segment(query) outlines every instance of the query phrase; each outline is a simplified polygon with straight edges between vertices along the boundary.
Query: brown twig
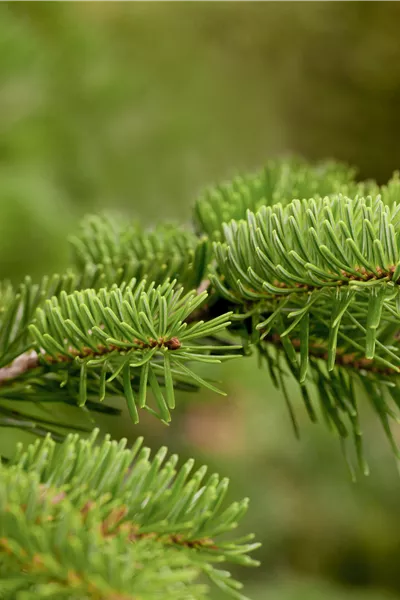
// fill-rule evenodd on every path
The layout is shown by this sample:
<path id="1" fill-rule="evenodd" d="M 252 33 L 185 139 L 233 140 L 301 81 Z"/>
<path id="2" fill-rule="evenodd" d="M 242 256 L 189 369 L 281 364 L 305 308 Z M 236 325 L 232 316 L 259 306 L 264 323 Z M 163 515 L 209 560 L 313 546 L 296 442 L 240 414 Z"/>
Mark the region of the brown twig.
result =
<path id="1" fill-rule="evenodd" d="M 324 283 L 332 282 L 332 286 L 346 286 L 355 281 L 366 282 L 373 280 L 377 280 L 386 279 L 393 282 L 393 277 L 396 267 L 395 265 L 392 265 L 383 270 L 380 266 L 375 266 L 376 273 L 370 272 L 364 267 L 355 266 L 355 271 L 360 274 L 358 275 L 353 274 L 341 269 L 340 272 L 344 279 L 332 280 L 328 280 Z M 282 289 L 291 288 L 296 288 L 296 292 L 292 293 L 310 293 L 316 290 L 320 290 L 321 286 L 302 283 L 295 283 L 289 284 L 285 282 L 277 280 L 274 280 L 270 282 L 274 287 Z M 277 297 L 277 295 L 271 292 L 265 291 L 265 299 L 271 299 Z M 237 293 L 231 289 L 231 294 L 237 297 L 243 303 L 243 298 Z M 254 293 L 260 291 L 249 287 L 247 288 Z M 256 304 L 259 300 L 254 302 L 250 300 L 249 304 Z M 393 283 L 400 284 L 400 279 L 398 279 Z"/>
<path id="2" fill-rule="evenodd" d="M 5 382 L 15 379 L 27 371 L 31 369 L 35 368 L 39 366 L 39 357 L 35 350 L 31 350 L 31 351 L 24 353 L 16 358 L 10 365 L 0 368 L 0 386 Z"/>
<path id="3" fill-rule="evenodd" d="M 358 355 L 355 352 L 347 353 L 341 348 L 337 348 L 335 360 L 335 364 L 344 367 L 350 368 L 356 370 L 365 370 L 375 374 L 390 375 L 398 375 L 400 372 L 389 367 L 381 367 L 372 359 L 368 359 Z M 313 358 L 328 361 L 328 350 L 326 344 L 317 342 L 309 344 L 309 355 Z M 277 346 L 282 347 L 282 342 L 279 334 L 270 334 L 263 340 Z M 296 350 L 300 350 L 301 341 L 297 338 L 291 338 L 291 343 Z"/>
<path id="4" fill-rule="evenodd" d="M 30 370 L 41 366 L 44 362 L 48 364 L 53 364 L 69 362 L 73 360 L 77 357 L 81 358 L 85 358 L 89 357 L 96 358 L 112 352 L 116 350 L 128 350 L 115 345 L 106 346 L 98 344 L 96 351 L 88 347 L 84 347 L 78 350 L 76 348 L 70 347 L 66 350 L 66 354 L 59 354 L 56 356 L 52 356 L 44 354 L 40 355 L 34 350 L 25 353 L 17 357 L 10 365 L 0 368 L 0 386 L 7 382 L 15 379 Z M 170 350 L 178 350 L 181 346 L 181 342 L 176 336 L 169 339 L 159 338 L 158 340 L 150 339 L 147 344 L 137 339 L 133 340 L 132 344 L 132 348 L 145 349 L 151 349 L 157 347 L 161 348 L 164 347 Z"/>

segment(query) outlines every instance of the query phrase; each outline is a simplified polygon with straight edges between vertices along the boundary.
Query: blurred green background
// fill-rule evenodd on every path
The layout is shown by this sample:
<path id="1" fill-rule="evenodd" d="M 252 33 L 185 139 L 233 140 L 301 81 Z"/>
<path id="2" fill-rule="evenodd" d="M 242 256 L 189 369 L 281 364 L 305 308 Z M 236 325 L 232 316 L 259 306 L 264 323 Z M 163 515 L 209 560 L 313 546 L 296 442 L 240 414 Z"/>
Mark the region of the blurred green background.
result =
<path id="1" fill-rule="evenodd" d="M 356 165 L 361 176 L 385 181 L 400 164 L 400 42 L 399 38 L 400 4 L 391 2 L 177 3 L 2 3 L 0 7 L 0 276 L 17 281 L 27 273 L 35 276 L 65 268 L 69 260 L 67 238 L 83 214 L 104 209 L 123 212 L 151 224 L 165 219 L 189 222 L 192 201 L 204 186 L 244 170 L 258 168 L 269 157 L 298 152 L 307 158 L 336 158 Z M 114 436 L 132 439 L 144 432 L 148 444 L 155 447 L 164 444 L 186 456 L 192 455 L 232 478 L 231 497 L 250 496 L 252 505 L 245 524 L 263 543 L 260 569 L 235 573 L 245 581 L 247 594 L 254 600 L 387 600 L 400 597 L 400 479 L 383 435 L 366 407 L 363 418 L 371 476 L 352 484 L 336 439 L 322 426 L 309 425 L 299 404 L 302 440 L 295 441 L 282 397 L 273 389 L 267 375 L 250 359 L 224 366 L 217 374 L 229 396 L 222 400 L 207 394 L 191 397 L 182 395 L 175 418 L 169 429 L 145 418 L 137 429 L 125 418 L 98 422 Z M 2 445 L 10 443 L 10 435 L 2 430 Z"/>

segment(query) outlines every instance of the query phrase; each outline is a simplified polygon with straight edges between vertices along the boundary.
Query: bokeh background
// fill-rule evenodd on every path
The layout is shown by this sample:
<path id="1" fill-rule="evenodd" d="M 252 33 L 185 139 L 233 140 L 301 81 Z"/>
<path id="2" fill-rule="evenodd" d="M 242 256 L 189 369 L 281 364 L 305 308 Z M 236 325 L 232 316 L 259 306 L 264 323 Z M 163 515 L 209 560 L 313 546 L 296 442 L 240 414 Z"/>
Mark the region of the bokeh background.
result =
<path id="1" fill-rule="evenodd" d="M 64 269 L 69 259 L 67 238 L 85 213 L 105 210 L 119 211 L 150 224 L 163 220 L 190 221 L 191 203 L 203 187 L 244 170 L 258 168 L 270 157 L 296 153 L 310 159 L 335 158 L 355 164 L 361 176 L 385 181 L 400 164 L 400 4 L 391 2 L 151 3 L 2 3 L 0 10 L 0 276 L 18 282 L 27 272 L 36 278 L 45 273 Z M 309 425 L 299 405 L 302 439 L 296 442 L 281 395 L 273 389 L 266 374 L 250 359 L 224 366 L 218 373 L 229 396 L 222 400 L 211 395 L 181 396 L 175 419 L 169 429 L 146 419 L 135 429 L 125 417 L 99 422 L 103 430 L 132 440 L 140 433 L 153 448 L 164 444 L 186 456 L 194 456 L 232 479 L 231 497 L 249 496 L 252 504 L 244 528 L 254 530 L 264 546 L 258 553 L 263 567 L 235 573 L 245 581 L 247 594 L 254 600 L 388 600 L 400 597 L 400 483 L 397 468 L 378 425 L 365 405 L 363 420 L 371 476 L 352 484 L 336 439 L 321 426 Z M 0 445 L 15 443 L 18 434 L 2 431 Z"/>

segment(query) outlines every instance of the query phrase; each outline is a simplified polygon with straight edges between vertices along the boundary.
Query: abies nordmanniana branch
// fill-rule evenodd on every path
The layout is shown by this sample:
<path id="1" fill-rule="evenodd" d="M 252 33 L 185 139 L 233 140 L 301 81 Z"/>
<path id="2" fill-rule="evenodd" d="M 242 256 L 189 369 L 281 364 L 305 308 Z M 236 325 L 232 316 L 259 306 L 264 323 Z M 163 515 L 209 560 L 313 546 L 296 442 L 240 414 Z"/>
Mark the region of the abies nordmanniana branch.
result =
<path id="1" fill-rule="evenodd" d="M 152 459 L 139 440 L 132 450 L 108 439 L 95 444 L 96 432 L 87 441 L 68 431 L 90 431 L 86 416 L 100 411 L 111 416 L 119 411 L 108 404 L 111 397 L 124 396 L 134 424 L 144 409 L 168 425 L 176 402 L 175 390 L 193 392 L 202 387 L 223 394 L 209 379 L 198 374 L 199 363 L 215 364 L 256 353 L 266 376 L 283 392 L 296 432 L 298 428 L 287 386 L 289 378 L 297 380 L 306 410 L 313 421 L 323 418 L 342 440 L 353 437 L 360 467 L 366 473 L 358 411 L 363 402 L 371 401 L 397 456 L 398 452 L 390 428 L 400 409 L 400 182 L 396 174 L 388 184 L 379 188 L 374 182 L 356 182 L 353 170 L 331 162 L 312 166 L 300 161 L 269 162 L 263 170 L 207 190 L 195 203 L 192 226 L 157 225 L 151 232 L 138 225 L 102 217 L 87 217 L 72 240 L 73 264 L 67 274 L 47 276 L 35 284 L 28 277 L 16 288 L 5 282 L 0 287 L 0 427 L 18 427 L 43 437 L 0 467 L 0 596 L 10 600 L 31 600 L 38 598 L 94 600 L 198 600 L 209 597 L 204 576 L 233 598 L 244 600 L 239 583 L 215 564 L 228 561 L 247 565 L 256 564 L 247 556 L 256 546 L 247 539 L 228 541 L 223 536 L 237 526 L 246 509 L 247 500 L 222 508 L 228 482 L 214 475 L 205 480 L 204 466 L 191 475 L 192 460 L 177 469 L 177 457 L 161 449 Z M 60 409 L 65 403 L 84 418 L 67 423 Z"/>
<path id="2" fill-rule="evenodd" d="M 178 468 L 176 455 L 167 456 L 167 448 L 161 448 L 151 459 L 149 449 L 142 446 L 142 439 L 138 439 L 131 451 L 125 448 L 126 441 L 94 443 L 98 432 L 94 431 L 89 440 L 79 439 L 76 434 L 69 435 L 59 447 L 50 438 L 30 446 L 26 452 L 20 448 L 11 464 L 0 467 L 0 597 L 21 600 L 43 598 L 105 599 L 112 600 L 200 600 L 207 597 L 207 587 L 196 580 L 202 576 L 236 599 L 243 599 L 239 583 L 217 564 L 226 561 L 249 566 L 258 564 L 247 555 L 259 545 L 251 542 L 252 536 L 232 541 L 224 540 L 224 534 L 233 530 L 247 510 L 248 499 L 223 506 L 229 482 L 215 474 L 207 477 L 207 469 L 203 466 L 193 471 L 194 462 L 190 460 Z"/>
<path id="3" fill-rule="evenodd" d="M 165 422 L 170 422 L 170 412 L 175 406 L 174 387 L 192 390 L 202 385 L 219 393 L 216 387 L 198 375 L 188 364 L 195 362 L 216 363 L 235 356 L 238 346 L 216 344 L 217 335 L 229 325 L 229 312 L 207 321 L 189 320 L 206 298 L 208 293 L 184 292 L 183 287 L 167 281 L 158 286 L 134 279 L 130 281 L 97 290 L 88 288 L 68 293 L 65 288 L 70 278 L 57 280 L 57 293 L 46 299 L 47 284 L 36 290 L 34 302 L 27 298 L 30 285 L 26 283 L 22 286 L 22 292 L 11 299 L 5 318 L 5 354 L 11 350 L 19 356 L 14 362 L 0 369 L 0 395 L 8 404 L 0 407 L 4 417 L 2 424 L 15 424 L 21 416 L 20 426 L 25 426 L 18 408 L 18 401 L 29 400 L 39 403 L 65 401 L 94 410 L 112 411 L 101 403 L 106 396 L 124 395 L 133 421 L 138 422 L 138 411 L 144 408 Z M 36 421 L 40 429 L 68 426 L 63 423 L 38 417 Z M 148 400 L 148 387 L 153 392 L 155 408 L 150 407 Z"/>
<path id="4" fill-rule="evenodd" d="M 266 373 L 284 392 L 288 376 L 297 378 L 310 418 L 318 420 L 320 413 L 342 438 L 353 436 L 364 469 L 358 420 L 359 403 L 370 400 L 391 440 L 390 426 L 400 402 L 398 375 L 400 366 L 399 297 L 400 184 L 397 176 L 380 188 L 373 182 L 356 182 L 353 171 L 335 163 L 311 165 L 298 161 L 270 161 L 260 173 L 244 176 L 206 191 L 195 203 L 193 228 L 161 224 L 149 232 L 137 224 L 89 216 L 72 240 L 74 263 L 69 274 L 52 276 L 34 285 L 28 278 L 16 289 L 4 283 L 1 290 L 0 363 L 0 425 L 26 427 L 37 433 L 60 436 L 72 426 L 46 411 L 46 402 L 65 402 L 91 411 L 116 412 L 106 402 L 111 396 L 124 395 L 134 422 L 145 409 L 167 423 L 170 419 L 176 389 L 193 391 L 202 386 L 217 389 L 196 371 L 196 362 L 214 363 L 254 352 L 267 367 Z"/>

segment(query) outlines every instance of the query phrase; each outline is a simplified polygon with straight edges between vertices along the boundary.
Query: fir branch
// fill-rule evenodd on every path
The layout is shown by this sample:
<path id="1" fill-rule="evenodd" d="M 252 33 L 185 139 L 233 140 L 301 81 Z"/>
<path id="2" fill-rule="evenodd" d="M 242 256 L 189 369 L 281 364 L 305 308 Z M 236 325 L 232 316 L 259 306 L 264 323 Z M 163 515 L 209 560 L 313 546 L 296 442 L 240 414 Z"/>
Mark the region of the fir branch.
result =
<path id="1" fill-rule="evenodd" d="M 207 293 L 190 292 L 184 295 L 182 287 L 167 281 L 157 287 L 153 284 L 147 285 L 145 279 L 138 283 L 134 279 L 129 283 L 97 291 L 88 289 L 68 295 L 64 289 L 36 309 L 36 315 L 28 327 L 35 351 L 20 356 L 10 365 L 0 370 L 0 396 L 11 397 L 24 394 L 31 399 L 37 390 L 37 401 L 54 390 L 54 377 L 61 377 L 60 384 L 65 387 L 70 397 L 75 397 L 79 406 L 85 406 L 95 391 L 100 402 L 108 395 L 124 394 L 134 423 L 138 421 L 138 409 L 145 409 L 156 415 L 164 422 L 169 422 L 171 409 L 175 406 L 174 388 L 203 385 L 222 394 L 217 388 L 196 374 L 187 364 L 193 362 L 217 363 L 232 357 L 229 345 L 217 346 L 203 343 L 229 326 L 229 312 L 206 322 L 197 320 L 189 324 L 189 317 L 205 300 Z M 150 407 L 146 395 L 149 386 L 154 393 L 156 409 Z"/>
<path id="2" fill-rule="evenodd" d="M 350 196 L 378 193 L 378 187 L 374 182 L 356 183 L 355 178 L 355 170 L 337 162 L 324 162 L 315 165 L 311 165 L 299 159 L 289 160 L 270 160 L 260 172 L 236 177 L 232 180 L 208 189 L 198 199 L 194 208 L 196 225 L 199 232 L 205 232 L 213 239 L 220 239 L 223 232 L 223 224 L 228 223 L 232 220 L 239 221 L 246 218 L 247 209 L 255 213 L 263 206 L 271 206 L 278 203 L 285 205 L 295 198 L 315 198 L 340 193 Z"/>
<path id="3" fill-rule="evenodd" d="M 382 322 L 390 323 L 398 314 L 397 298 L 400 269 L 397 240 L 400 228 L 400 212 L 396 202 L 391 206 L 385 205 L 380 198 L 360 198 L 353 200 L 338 196 L 318 200 L 294 201 L 286 206 L 263 207 L 257 214 L 248 213 L 247 222 L 233 223 L 225 227 L 226 243 L 216 245 L 218 271 L 212 277 L 212 281 L 223 296 L 234 302 L 251 302 L 259 307 L 259 313 L 263 313 L 263 302 L 286 297 L 298 307 L 288 315 L 294 320 L 285 335 L 308 314 L 310 323 L 323 319 L 322 313 L 335 314 L 327 334 L 331 339 L 329 368 L 333 368 L 337 335 L 356 304 L 364 309 L 357 320 L 360 329 L 364 329 L 365 357 L 373 359 L 380 341 L 377 333 Z M 398 370 L 398 359 L 384 348 L 383 352 L 390 356 L 386 363 L 393 369 Z M 278 305 L 276 316 L 270 315 L 267 320 L 258 324 L 259 329 L 284 314 Z"/>
<path id="4" fill-rule="evenodd" d="M 14 289 L 12 285 L 6 282 L 0 287 L 0 368 L 8 366 L 20 356 L 30 352 L 31 348 L 30 344 L 31 340 L 28 329 L 38 307 L 42 306 L 46 299 L 59 296 L 60 292 L 70 293 L 74 291 L 89 288 L 98 289 L 102 286 L 113 283 L 108 281 L 104 269 L 101 265 L 88 265 L 78 274 L 70 270 L 64 275 L 55 274 L 50 277 L 46 276 L 38 283 L 33 283 L 29 276 Z"/>
<path id="5" fill-rule="evenodd" d="M 352 169 L 332 163 L 311 166 L 299 161 L 270 161 L 261 173 L 237 178 L 198 199 L 195 209 L 198 236 L 177 226 L 158 226 L 150 231 L 130 223 L 116 223 L 104 217 L 88 217 L 82 225 L 81 232 L 73 241 L 78 272 L 44 279 L 35 285 L 28 278 L 14 290 L 7 282 L 0 287 L 0 409 L 4 410 L 2 425 L 14 426 L 21 419 L 21 426 L 46 431 L 45 416 L 40 424 L 21 408 L 9 415 L 6 402 L 62 402 L 112 414 L 116 411 L 101 402 L 107 396 L 125 395 L 133 421 L 137 422 L 140 409 L 146 409 L 166 423 L 175 404 L 174 389 L 194 390 L 201 386 L 220 391 L 197 375 L 190 363 L 215 363 L 271 341 L 278 347 L 302 387 L 315 379 L 315 358 L 326 366 L 329 378 L 342 367 L 356 379 L 358 373 L 384 377 L 394 386 L 400 367 L 399 315 L 400 311 L 399 280 L 400 181 L 397 174 L 381 189 L 372 182 L 356 183 Z M 166 274 L 176 276 L 183 289 L 198 288 L 181 299 L 177 313 L 169 301 L 184 293 L 164 282 Z M 221 330 L 240 337 L 245 350 L 218 336 Z M 148 389 L 152 390 L 155 402 L 152 407 L 148 401 Z M 166 325 L 173 327 L 166 336 L 160 329 Z M 154 284 L 148 285 L 143 277 L 147 273 Z M 207 238 L 218 240 L 213 248 Z"/>
<path id="6" fill-rule="evenodd" d="M 190 460 L 177 471 L 175 455 L 166 460 L 166 449 L 162 448 L 151 461 L 148 448 L 139 449 L 143 440 L 139 439 L 132 450 L 125 449 L 126 441 L 111 442 L 107 439 L 99 445 L 94 444 L 97 434 L 96 430 L 88 441 L 70 435 L 58 448 L 50 439 L 32 446 L 24 452 L 20 446 L 16 456 L 8 466 L 0 468 L 0 556 L 0 586 L 12 577 L 24 589 L 32 590 L 42 598 L 52 585 L 61 598 L 66 587 L 85 598 L 113 598 L 122 597 L 151 600 L 161 593 L 163 598 L 198 598 L 197 591 L 186 585 L 203 571 L 225 592 L 228 588 L 233 598 L 244 598 L 239 591 L 239 584 L 213 566 L 213 562 L 230 561 L 245 565 L 257 564 L 247 554 L 258 546 L 254 543 L 218 541 L 220 536 L 236 527 L 247 507 L 247 500 L 233 504 L 224 510 L 222 506 L 228 482 L 213 474 L 204 484 L 206 469 L 202 467 L 190 476 L 194 463 Z"/>
<path id="7" fill-rule="evenodd" d="M 378 364 L 372 359 L 368 359 L 361 355 L 354 352 L 347 352 L 344 348 L 340 347 L 336 349 L 335 366 L 343 367 L 357 372 L 361 370 L 375 374 L 373 375 L 392 376 L 399 375 L 399 371 L 388 367 L 384 367 Z M 309 342 L 309 358 L 328 362 L 329 351 L 327 343 L 322 341 Z M 278 333 L 269 333 L 264 339 L 265 343 L 270 343 L 280 348 L 283 348 L 282 340 Z M 299 352 L 301 348 L 301 338 L 291 338 L 291 342 L 295 350 Z"/>
<path id="8" fill-rule="evenodd" d="M 360 364 L 350 356 L 339 353 L 339 358 L 333 370 L 328 371 L 326 365 L 326 349 L 323 343 L 310 344 L 309 365 L 309 373 L 306 381 L 300 378 L 300 366 L 286 351 L 279 336 L 273 333 L 257 344 L 256 348 L 260 358 L 260 364 L 265 364 L 274 385 L 285 394 L 287 377 L 291 375 L 299 384 L 299 390 L 309 417 L 314 422 L 318 421 L 318 411 L 322 414 L 324 421 L 340 438 L 342 450 L 347 451 L 343 441 L 347 439 L 350 432 L 354 442 L 360 469 L 364 474 L 368 474 L 369 470 L 364 453 L 359 419 L 360 407 L 360 400 L 368 400 L 378 415 L 395 456 L 400 458 L 400 452 L 391 430 L 391 423 L 397 425 L 400 421 L 400 393 L 398 385 L 398 373 L 381 369 L 371 364 L 364 364 L 365 359 L 359 359 Z M 294 341 L 293 347 L 298 357 L 302 347 Z M 353 478 L 356 478 L 352 463 L 345 454 Z M 292 416 L 296 432 L 298 427 L 291 407 Z M 343 356 L 343 362 L 339 359 Z"/>
<path id="9" fill-rule="evenodd" d="M 81 224 L 79 235 L 70 238 L 76 265 L 80 270 L 92 265 L 102 265 L 108 275 L 108 280 L 119 284 L 123 281 L 128 281 L 133 277 L 139 280 L 145 278 L 158 284 L 162 283 L 167 279 L 179 279 L 179 283 L 187 290 L 197 288 L 205 277 L 211 254 L 211 246 L 206 236 L 198 237 L 186 228 L 170 225 L 158 225 L 152 230 L 147 230 L 138 224 L 110 218 L 105 216 L 87 216 Z"/>
<path id="10" fill-rule="evenodd" d="M 258 546 L 250 538 L 228 542 L 222 537 L 236 527 L 247 508 L 247 499 L 222 509 L 228 482 L 213 474 L 206 482 L 204 466 L 191 475 L 193 460 L 176 469 L 177 456 L 167 458 L 164 447 L 151 460 L 140 439 L 132 450 L 107 439 L 96 446 L 97 430 L 88 441 L 71 435 L 59 446 L 54 445 L 72 425 L 58 422 L 57 415 L 46 412 L 46 403 L 59 402 L 113 415 L 118 411 L 102 403 L 105 397 L 124 395 L 134 423 L 142 408 L 168 423 L 175 404 L 175 390 L 203 387 L 221 392 L 191 369 L 192 363 L 213 364 L 256 349 L 274 384 L 282 391 L 297 434 L 298 425 L 286 384 L 288 375 L 296 378 L 310 420 L 317 421 L 319 413 L 342 440 L 352 436 L 361 470 L 366 471 L 359 420 L 360 391 L 372 403 L 396 455 L 400 456 L 391 432 L 391 422 L 398 420 L 400 357 L 400 181 L 397 174 L 381 189 L 373 182 L 356 183 L 352 169 L 333 163 L 310 166 L 300 161 L 270 162 L 261 173 L 237 178 L 206 193 L 195 205 L 196 234 L 176 226 L 158 226 L 152 231 L 100 217 L 87 217 L 73 243 L 77 271 L 32 283 L 28 277 L 17 289 L 6 283 L 0 285 L 0 426 L 20 427 L 47 438 L 23 451 L 20 446 L 14 461 L 0 468 L 0 592 L 4 598 L 23 600 L 45 597 L 102 600 L 199 600 L 207 597 L 208 591 L 196 581 L 203 575 L 237 600 L 244 600 L 239 583 L 214 565 L 226 561 L 247 565 L 257 564 L 247 555 Z M 25 407 L 30 401 L 37 410 L 34 417 Z M 154 408 L 148 401 L 149 388 L 154 396 Z"/>

